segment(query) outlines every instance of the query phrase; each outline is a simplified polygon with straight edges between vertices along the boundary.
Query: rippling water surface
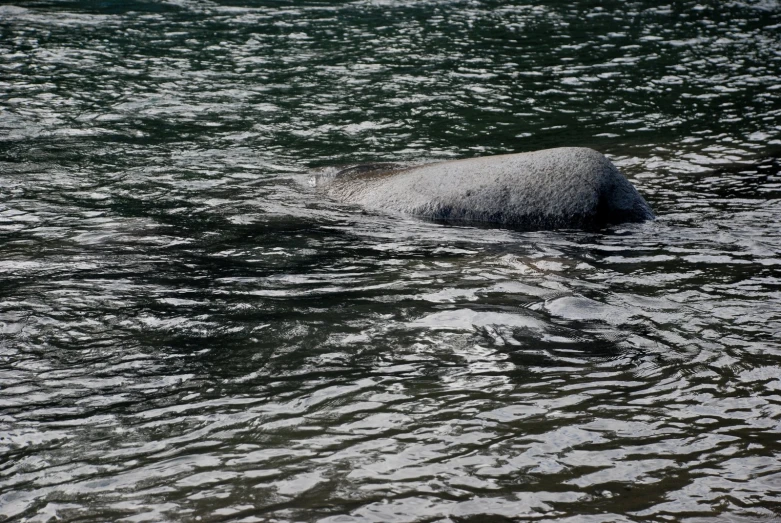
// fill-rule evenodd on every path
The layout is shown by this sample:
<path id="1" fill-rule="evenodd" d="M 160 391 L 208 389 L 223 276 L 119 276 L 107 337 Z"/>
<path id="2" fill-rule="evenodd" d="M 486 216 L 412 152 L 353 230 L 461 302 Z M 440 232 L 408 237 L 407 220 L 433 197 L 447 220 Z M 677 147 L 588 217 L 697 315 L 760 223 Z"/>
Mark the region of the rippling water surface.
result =
<path id="1" fill-rule="evenodd" d="M 0 5 L 0 515 L 12 521 L 472 522 L 493 521 L 759 521 L 781 516 L 781 8 L 776 1 L 593 2 L 444 1 L 264 2 L 51 0 Z M 445 226 L 371 213 L 323 200 L 300 182 L 315 168 L 371 161 L 424 162 L 563 146 L 591 146 L 605 153 L 632 179 L 659 215 L 657 222 L 592 231 L 530 232 Z"/>

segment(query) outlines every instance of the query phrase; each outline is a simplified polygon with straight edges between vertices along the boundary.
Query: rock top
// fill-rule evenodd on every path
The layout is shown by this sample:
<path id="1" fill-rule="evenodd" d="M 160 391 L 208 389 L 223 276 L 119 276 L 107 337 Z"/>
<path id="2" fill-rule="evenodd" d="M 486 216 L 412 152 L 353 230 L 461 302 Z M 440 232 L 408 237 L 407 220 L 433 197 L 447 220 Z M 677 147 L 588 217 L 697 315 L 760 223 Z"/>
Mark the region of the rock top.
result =
<path id="1" fill-rule="evenodd" d="M 496 225 L 529 230 L 564 228 L 589 228 L 625 222 L 638 222 L 655 218 L 652 210 L 635 188 L 604 155 L 592 149 L 565 147 L 532 152 L 450 161 L 407 168 L 401 168 L 392 164 L 378 164 L 350 167 L 333 175 L 314 178 L 312 183 L 333 199 L 385 212 L 398 212 L 438 222 Z"/>

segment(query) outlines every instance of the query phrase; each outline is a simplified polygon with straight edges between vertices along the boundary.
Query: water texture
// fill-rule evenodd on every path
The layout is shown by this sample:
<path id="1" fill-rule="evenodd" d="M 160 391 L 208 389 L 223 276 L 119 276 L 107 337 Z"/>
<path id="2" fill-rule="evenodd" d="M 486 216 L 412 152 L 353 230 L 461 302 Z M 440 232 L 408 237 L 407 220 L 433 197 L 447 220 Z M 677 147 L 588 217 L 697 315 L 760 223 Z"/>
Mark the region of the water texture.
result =
<path id="1" fill-rule="evenodd" d="M 560 522 L 771 521 L 781 516 L 781 50 L 781 6 L 775 1 L 594 2 L 443 1 L 262 2 L 51 0 L 0 4 L 0 518 L 11 521 L 466 522 L 535 520 Z M 324 200 L 301 183 L 315 169 L 366 162 L 426 162 L 555 147 L 588 145 L 605 153 L 629 176 L 660 217 L 655 222 L 590 231 L 529 232 L 440 225 L 373 213 Z"/>

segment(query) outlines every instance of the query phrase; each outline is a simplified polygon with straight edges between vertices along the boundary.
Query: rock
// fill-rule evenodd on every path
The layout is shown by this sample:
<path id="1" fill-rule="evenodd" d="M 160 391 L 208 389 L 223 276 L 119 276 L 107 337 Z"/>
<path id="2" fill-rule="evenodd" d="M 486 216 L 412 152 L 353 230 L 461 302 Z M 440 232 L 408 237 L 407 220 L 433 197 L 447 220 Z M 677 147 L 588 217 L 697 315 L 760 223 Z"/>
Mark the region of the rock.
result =
<path id="1" fill-rule="evenodd" d="M 566 228 L 592 228 L 610 224 L 654 219 L 652 210 L 634 187 L 604 155 L 591 149 L 567 147 L 524 153 L 450 161 L 406 168 L 391 164 L 375 164 L 352 167 L 329 175 L 319 175 L 310 179 L 310 183 L 333 199 L 385 212 L 398 212 L 437 222 L 496 225 L 527 230 Z"/>

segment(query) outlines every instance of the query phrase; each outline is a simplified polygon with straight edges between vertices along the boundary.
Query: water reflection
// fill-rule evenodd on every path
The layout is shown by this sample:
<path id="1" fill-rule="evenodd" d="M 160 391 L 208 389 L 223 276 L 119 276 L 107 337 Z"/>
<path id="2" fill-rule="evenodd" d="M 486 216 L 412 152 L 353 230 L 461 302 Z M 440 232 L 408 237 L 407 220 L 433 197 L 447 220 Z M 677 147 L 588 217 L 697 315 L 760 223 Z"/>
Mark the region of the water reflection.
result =
<path id="1" fill-rule="evenodd" d="M 779 13 L 773 2 L 561 4 L 526 5 L 486 2 L 379 2 L 221 5 L 190 0 L 176 3 L 42 2 L 0 7 L 0 427 L 0 514 L 14 520 L 257 521 L 462 521 L 534 519 L 556 521 L 739 520 L 775 517 L 779 510 L 779 243 Z M 417 162 L 565 145 L 599 147 L 630 175 L 661 217 L 656 222 L 592 232 L 566 231 L 530 233 L 438 225 L 371 213 L 321 200 L 304 183 L 311 169 L 366 161 Z"/>

